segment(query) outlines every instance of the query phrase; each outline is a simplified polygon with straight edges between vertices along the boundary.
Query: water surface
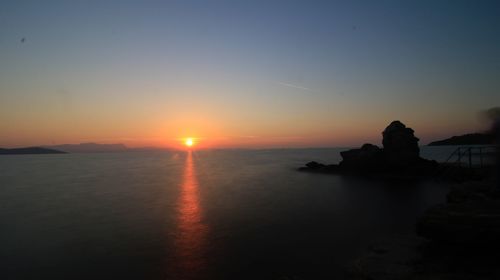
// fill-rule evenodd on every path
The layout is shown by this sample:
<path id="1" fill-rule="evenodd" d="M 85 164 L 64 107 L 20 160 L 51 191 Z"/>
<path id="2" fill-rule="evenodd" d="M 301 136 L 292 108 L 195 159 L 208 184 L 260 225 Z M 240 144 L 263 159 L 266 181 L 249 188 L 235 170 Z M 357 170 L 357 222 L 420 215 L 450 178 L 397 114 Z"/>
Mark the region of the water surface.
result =
<path id="1" fill-rule="evenodd" d="M 429 206 L 443 201 L 448 187 L 432 182 L 391 182 L 296 172 L 296 168 L 311 160 L 334 163 L 339 161 L 339 149 L 298 149 L 294 150 L 234 150 L 182 152 L 147 152 L 4 156 L 0 157 L 0 259 L 3 279 L 284 279 L 292 277 L 300 279 L 317 278 L 324 275 L 342 279 L 344 266 L 373 239 L 389 234 L 413 232 L 416 218 Z M 432 147 L 421 152 L 428 157 L 441 159 L 449 154 L 448 150 Z"/>

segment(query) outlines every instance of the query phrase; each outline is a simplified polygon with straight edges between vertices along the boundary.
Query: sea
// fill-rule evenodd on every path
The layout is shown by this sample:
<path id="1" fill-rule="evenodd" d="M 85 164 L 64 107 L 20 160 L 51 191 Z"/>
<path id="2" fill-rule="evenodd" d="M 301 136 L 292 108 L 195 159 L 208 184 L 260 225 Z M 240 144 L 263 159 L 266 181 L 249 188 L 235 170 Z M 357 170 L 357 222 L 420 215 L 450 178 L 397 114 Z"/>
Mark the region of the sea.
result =
<path id="1" fill-rule="evenodd" d="M 350 263 L 373 242 L 379 238 L 394 235 L 414 234 L 416 221 L 428 207 L 444 202 L 451 185 L 433 180 L 414 181 L 386 180 L 298 172 L 297 168 L 312 160 L 327 163 L 339 163 L 341 148 L 310 149 L 172 151 L 0 156 L 0 279 L 325 279 L 349 279 L 348 268 Z M 421 156 L 443 162 L 456 147 L 421 147 Z"/>

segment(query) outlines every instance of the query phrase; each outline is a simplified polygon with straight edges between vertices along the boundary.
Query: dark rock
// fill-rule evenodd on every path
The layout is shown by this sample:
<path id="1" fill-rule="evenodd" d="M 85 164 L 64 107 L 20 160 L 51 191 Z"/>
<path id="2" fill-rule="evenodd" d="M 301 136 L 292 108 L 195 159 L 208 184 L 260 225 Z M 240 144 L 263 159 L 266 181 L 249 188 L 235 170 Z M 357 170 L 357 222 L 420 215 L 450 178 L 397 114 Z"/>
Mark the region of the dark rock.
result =
<path id="1" fill-rule="evenodd" d="M 413 129 L 407 127 L 399 121 L 394 121 L 382 132 L 383 138 L 382 143 L 383 143 L 385 158 L 389 164 L 408 164 L 415 163 L 419 158 L 419 151 L 418 143 L 419 139 L 415 137 Z"/>
<path id="2" fill-rule="evenodd" d="M 378 240 L 375 247 L 360 255 L 349 269 L 357 279 L 389 280 L 390 279 L 411 279 L 417 272 L 414 264 L 421 259 L 421 253 L 418 249 L 426 241 L 423 238 L 412 235 L 394 235 Z"/>
<path id="3" fill-rule="evenodd" d="M 448 203 L 439 205 L 429 209 L 417 223 L 417 233 L 422 236 L 435 241 L 464 245 L 470 245 L 474 246 L 479 245 L 500 245 L 500 216 L 500 207 L 499 190 L 495 188 L 494 182 L 472 182 L 454 186 L 448 195 Z"/>
<path id="4" fill-rule="evenodd" d="M 426 238 L 436 241 L 466 245 L 485 245 L 500 244 L 500 239 L 497 238 L 500 236 L 500 201 L 484 199 L 482 200 L 472 200 L 459 203 L 450 203 L 437 206 L 429 209 L 421 219 L 417 222 L 417 233 Z"/>
<path id="5" fill-rule="evenodd" d="M 322 168 L 326 165 L 322 164 L 321 164 L 315 161 L 312 161 L 308 163 L 307 162 L 306 166 L 311 169 L 317 169 Z"/>
<path id="6" fill-rule="evenodd" d="M 325 165 L 315 162 L 311 162 L 298 170 L 330 173 L 351 174 L 364 174 L 377 175 L 388 178 L 417 178 L 423 176 L 428 176 L 436 174 L 436 170 L 438 166 L 437 162 L 424 159 L 419 156 L 418 138 L 414 136 L 414 131 L 399 121 L 393 121 L 383 132 L 383 149 L 371 144 L 365 144 L 360 148 L 341 152 L 342 160 L 338 165 Z"/>
<path id="7" fill-rule="evenodd" d="M 339 165 L 327 165 L 316 162 L 314 161 L 310 161 L 312 162 L 307 163 L 305 167 L 301 167 L 297 170 L 301 171 L 305 171 L 323 173 L 339 173 Z"/>
<path id="8" fill-rule="evenodd" d="M 340 153 L 343 159 L 340 164 L 341 167 L 345 169 L 358 170 L 364 170 L 371 169 L 375 168 L 382 159 L 383 154 L 381 149 L 375 145 L 369 144 L 365 144 L 359 149 L 353 149 L 346 151 Z"/>
<path id="9" fill-rule="evenodd" d="M 498 189 L 490 184 L 483 182 L 468 182 L 470 183 L 458 184 L 453 186 L 447 196 L 447 203 L 460 203 L 473 200 L 484 200 L 490 198 L 498 198 Z"/>

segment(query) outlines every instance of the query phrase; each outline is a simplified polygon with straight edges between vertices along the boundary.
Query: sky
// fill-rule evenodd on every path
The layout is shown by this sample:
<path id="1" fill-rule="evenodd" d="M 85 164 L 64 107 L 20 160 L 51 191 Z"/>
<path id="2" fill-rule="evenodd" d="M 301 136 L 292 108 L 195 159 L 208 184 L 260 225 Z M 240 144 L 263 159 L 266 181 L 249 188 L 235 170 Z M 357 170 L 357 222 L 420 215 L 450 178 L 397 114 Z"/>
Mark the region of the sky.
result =
<path id="1" fill-rule="evenodd" d="M 315 147 L 349 147 L 368 142 L 380 145 L 382 130 L 393 120 L 399 120 L 414 129 L 422 144 L 454 135 L 484 130 L 485 126 L 477 112 L 500 105 L 500 1 L 276 1 L 272 0 L 258 1 L 147 1 L 4 1 L 0 3 L 0 147 L 11 147 L 85 142 L 122 143 L 132 147 L 149 146 L 176 147 L 184 137 L 194 137 L 199 147 L 236 148 Z"/>

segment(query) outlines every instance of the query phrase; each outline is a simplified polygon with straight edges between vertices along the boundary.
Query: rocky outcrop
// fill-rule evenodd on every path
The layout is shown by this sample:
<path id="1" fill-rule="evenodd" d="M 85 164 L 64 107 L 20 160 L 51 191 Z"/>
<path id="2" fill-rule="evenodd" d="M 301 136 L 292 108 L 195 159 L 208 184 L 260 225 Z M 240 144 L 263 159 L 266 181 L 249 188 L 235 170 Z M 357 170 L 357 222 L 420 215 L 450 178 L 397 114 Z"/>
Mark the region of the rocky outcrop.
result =
<path id="1" fill-rule="evenodd" d="M 319 163 L 315 161 L 311 161 L 304 166 L 306 167 L 300 167 L 299 169 L 300 171 L 304 171 L 322 173 L 328 173 L 335 174 L 339 172 L 339 166 L 337 165 L 331 164 L 333 165 L 327 165 Z"/>
<path id="2" fill-rule="evenodd" d="M 419 139 L 415 137 L 413 129 L 407 127 L 399 121 L 394 121 L 382 132 L 383 138 L 382 142 L 384 150 L 385 161 L 390 164 L 412 164 L 418 161 L 420 158 L 419 154 L 420 150 L 418 144 Z"/>
<path id="3" fill-rule="evenodd" d="M 372 169 L 376 167 L 378 162 L 382 160 L 384 155 L 383 150 L 376 146 L 371 144 L 365 144 L 359 149 L 353 149 L 346 151 L 340 153 L 343 159 L 341 163 L 340 162 L 340 167 L 344 169 L 361 170 L 365 171 Z"/>
<path id="4" fill-rule="evenodd" d="M 480 245 L 500 245 L 500 241 L 497 236 L 500 236 L 500 192 L 492 182 L 470 182 L 454 186 L 447 197 L 448 202 L 429 209 L 417 223 L 417 233 L 422 236 L 435 241 L 464 245 L 471 245 L 475 246 Z"/>
<path id="5" fill-rule="evenodd" d="M 364 144 L 361 148 L 348 150 L 341 152 L 342 160 L 338 165 L 324 165 L 319 163 L 313 162 L 307 164 L 298 170 L 308 171 L 346 174 L 347 173 L 379 174 L 393 176 L 418 176 L 435 174 L 436 170 L 438 166 L 437 162 L 421 158 L 419 154 L 420 150 L 418 144 L 419 139 L 415 137 L 413 129 L 407 127 L 399 121 L 394 121 L 388 125 L 382 133 L 383 137 L 382 141 L 383 149 L 373 144 Z"/>

